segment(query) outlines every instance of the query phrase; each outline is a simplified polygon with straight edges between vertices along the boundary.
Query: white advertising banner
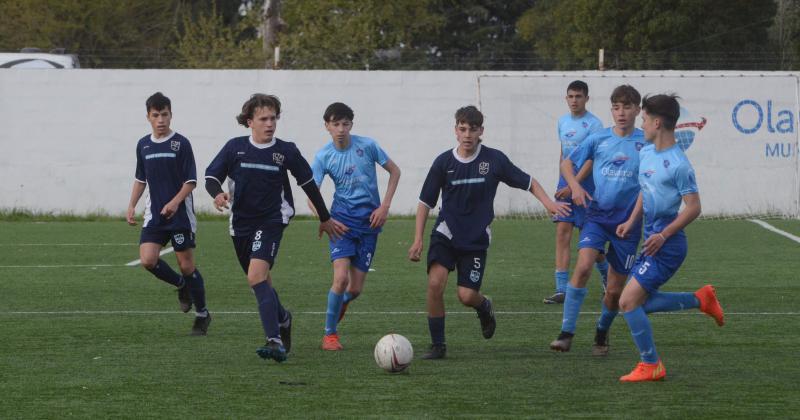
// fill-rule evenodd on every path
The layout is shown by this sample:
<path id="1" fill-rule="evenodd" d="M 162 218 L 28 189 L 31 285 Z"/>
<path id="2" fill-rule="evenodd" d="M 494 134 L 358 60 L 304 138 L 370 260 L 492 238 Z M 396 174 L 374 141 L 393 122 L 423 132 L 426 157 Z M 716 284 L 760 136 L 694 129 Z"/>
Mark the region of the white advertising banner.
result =
<path id="1" fill-rule="evenodd" d="M 559 146 L 556 126 L 558 118 L 567 112 L 565 97 L 567 85 L 576 78 L 587 82 L 590 88 L 588 108 L 608 126 L 612 125 L 610 95 L 616 86 L 626 84 L 633 86 L 642 94 L 675 93 L 680 96 L 681 114 L 676 133 L 696 171 L 705 216 L 798 215 L 798 79 L 794 76 L 714 76 L 686 73 L 663 76 L 565 75 L 482 76 L 479 80 L 481 110 L 486 114 L 486 140 L 506 151 L 518 165 L 532 172 L 550 192 L 554 189 L 557 179 L 556 165 L 559 159 Z M 498 198 L 510 212 L 526 212 L 535 209 L 525 197 L 503 188 Z"/>

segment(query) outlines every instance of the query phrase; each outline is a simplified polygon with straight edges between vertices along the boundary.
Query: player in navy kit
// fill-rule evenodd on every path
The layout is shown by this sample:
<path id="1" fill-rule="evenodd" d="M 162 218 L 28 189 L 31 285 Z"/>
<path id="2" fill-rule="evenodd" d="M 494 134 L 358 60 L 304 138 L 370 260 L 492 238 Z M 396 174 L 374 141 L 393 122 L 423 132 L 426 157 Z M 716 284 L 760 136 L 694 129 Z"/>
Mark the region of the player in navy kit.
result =
<path id="1" fill-rule="evenodd" d="M 140 260 L 143 267 L 161 280 L 177 287 L 180 306 L 183 312 L 188 312 L 194 303 L 196 316 L 191 332 L 192 335 L 206 335 L 211 317 L 206 307 L 204 281 L 195 265 L 193 251 L 195 247 L 196 218 L 194 213 L 192 192 L 196 186 L 196 170 L 194 156 L 188 139 L 170 129 L 172 114 L 170 100 L 159 91 L 146 100 L 147 118 L 153 133 L 140 139 L 136 148 L 137 163 L 135 177 L 126 217 L 129 225 L 136 225 L 135 208 L 146 187 L 149 189 L 140 239 Z M 176 273 L 159 255 L 162 247 L 171 241 L 181 273 Z"/>
<path id="2" fill-rule="evenodd" d="M 568 85 L 566 99 L 570 112 L 559 118 L 557 128 L 560 144 L 559 166 L 564 159 L 568 158 L 572 151 L 590 135 L 603 129 L 602 122 L 593 114 L 585 108 L 589 98 L 588 84 L 577 79 Z M 565 298 L 567 285 L 569 278 L 570 256 L 570 247 L 574 228 L 582 229 L 584 221 L 586 208 L 579 206 L 573 205 L 571 199 L 571 190 L 564 177 L 560 174 L 555 196 L 558 201 L 566 202 L 571 204 L 571 214 L 566 217 L 557 216 L 552 219 L 556 224 L 555 279 L 556 290 L 554 294 L 543 299 L 544 304 L 562 304 Z M 591 194 L 594 190 L 591 174 L 592 166 L 590 162 L 581 167 L 576 176 L 586 190 Z M 601 275 L 605 288 L 608 266 L 603 254 L 599 254 L 596 266 Z"/>
<path id="3" fill-rule="evenodd" d="M 339 237 L 347 231 L 346 227 L 332 219 L 316 184 L 310 166 L 294 144 L 274 137 L 281 110 L 281 103 L 276 96 L 255 93 L 245 102 L 237 119 L 238 123 L 251 129 L 251 135 L 234 138 L 228 141 L 206 169 L 206 189 L 214 199 L 214 206 L 219 210 L 231 207 L 230 232 L 239 262 L 256 297 L 260 317 L 266 340 L 266 344 L 256 350 L 261 358 L 284 362 L 291 347 L 291 313 L 282 306 L 275 290 L 270 272 L 274 265 L 283 232 L 295 212 L 288 172 L 293 176 L 316 208 L 320 219 L 319 234 L 326 233 L 332 237 Z M 228 178 L 228 192 L 223 191 L 222 184 Z"/>
<path id="4" fill-rule="evenodd" d="M 337 102 L 330 105 L 324 112 L 323 119 L 332 141 L 328 143 L 316 154 L 312 167 L 316 184 L 321 185 L 325 175 L 331 178 L 336 188 L 331 209 L 332 216 L 349 228 L 348 233 L 337 240 L 330 240 L 330 256 L 333 266 L 333 283 L 328 293 L 325 328 L 322 344 L 322 350 L 335 351 L 342 350 L 337 330 L 338 321 L 343 317 L 349 303 L 360 295 L 376 250 L 378 236 L 387 217 L 390 206 L 400 178 L 400 170 L 374 139 L 349 133 L 353 125 L 354 112 L 345 104 Z M 381 202 L 377 184 L 376 163 L 390 174 L 383 202 Z"/>
<path id="5" fill-rule="evenodd" d="M 635 207 L 629 219 L 618 227 L 617 234 L 621 237 L 626 237 L 640 224 L 644 215 L 644 242 L 642 252 L 637 259 L 619 302 L 624 317 L 629 326 L 632 337 L 640 353 L 641 362 L 628 374 L 619 379 L 623 382 L 661 381 L 666 375 L 666 370 L 656 351 L 651 326 L 646 313 L 682 310 L 696 308 L 714 318 L 719 326 L 724 326 L 724 314 L 713 287 L 709 284 L 693 292 L 660 292 L 659 288 L 669 280 L 679 268 L 688 253 L 687 240 L 683 229 L 701 214 L 700 197 L 692 166 L 682 149 L 676 143 L 674 129 L 680 114 L 680 107 L 675 95 L 656 95 L 642 99 L 642 129 L 649 144 L 641 149 L 638 177 L 641 188 Z M 683 202 L 684 208 L 679 211 Z"/>
<path id="6" fill-rule="evenodd" d="M 569 213 L 569 204 L 553 202 L 538 182 L 513 164 L 506 155 L 499 151 L 482 145 L 483 115 L 475 106 L 459 108 L 455 115 L 455 132 L 458 146 L 439 155 L 434 161 L 423 185 L 417 210 L 414 241 L 408 252 L 410 261 L 419 261 L 423 248 L 423 236 L 429 211 L 435 206 L 441 192 L 442 204 L 431 236 L 427 259 L 428 277 L 427 301 L 428 323 L 432 341 L 431 349 L 421 357 L 425 359 L 440 359 L 446 356 L 444 292 L 449 273 L 457 269 L 457 294 L 461 303 L 475 309 L 480 320 L 483 337 L 488 339 L 493 336 L 496 325 L 492 302 L 480 293 L 491 236 L 490 225 L 494 216 L 493 206 L 498 184 L 502 182 L 512 187 L 530 191 L 550 213 L 565 216 Z"/>

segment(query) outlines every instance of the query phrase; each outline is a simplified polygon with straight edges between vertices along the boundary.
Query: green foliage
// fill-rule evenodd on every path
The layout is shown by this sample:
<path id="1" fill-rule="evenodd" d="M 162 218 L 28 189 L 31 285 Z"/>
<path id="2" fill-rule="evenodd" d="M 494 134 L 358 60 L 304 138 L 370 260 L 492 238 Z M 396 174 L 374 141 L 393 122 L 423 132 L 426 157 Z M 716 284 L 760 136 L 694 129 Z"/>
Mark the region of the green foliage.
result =
<path id="1" fill-rule="evenodd" d="M 283 4 L 282 17 L 286 24 L 285 31 L 280 35 L 281 55 L 284 68 L 311 69 L 315 68 L 342 69 L 386 68 L 401 62 L 400 57 L 424 54 L 423 45 L 418 41 L 428 39 L 443 25 L 443 18 L 429 11 L 432 0 L 410 0 L 386 2 L 381 0 L 317 0 L 313 1 L 288 1 Z"/>
<path id="2" fill-rule="evenodd" d="M 247 17 L 229 25 L 224 24 L 223 15 L 218 12 L 216 7 L 212 7 L 209 11 L 202 12 L 195 16 L 184 15 L 182 29 L 178 36 L 174 49 L 176 56 L 176 64 L 178 68 L 212 69 L 235 68 L 264 68 L 266 59 L 261 47 L 261 40 L 253 35 L 258 24 L 258 18 L 255 13 L 250 13 Z"/>
<path id="3" fill-rule="evenodd" d="M 726 66 L 737 68 L 748 65 L 748 61 L 731 65 L 730 55 L 743 55 L 762 52 L 768 43 L 767 29 L 771 24 L 776 10 L 774 2 L 755 2 L 747 0 L 645 0 L 633 2 L 622 0 L 577 0 L 566 2 L 554 0 L 544 0 L 523 14 L 517 24 L 520 36 L 542 54 L 558 61 L 561 69 L 578 68 L 597 68 L 597 49 L 604 48 L 607 53 L 607 68 L 667 68 L 684 69 L 698 66 L 711 69 Z M 714 56 L 723 52 L 726 57 Z"/>
<path id="4" fill-rule="evenodd" d="M 4 17 L 0 28 L 0 50 L 17 51 L 23 47 L 38 47 L 45 51 L 58 47 L 66 48 L 67 52 L 77 53 L 84 67 L 152 67 L 163 63 L 162 54 L 173 38 L 179 0 L 128 0 L 124 1 L 110 0 L 34 0 L 28 1 L 0 0 L 0 16 Z"/>

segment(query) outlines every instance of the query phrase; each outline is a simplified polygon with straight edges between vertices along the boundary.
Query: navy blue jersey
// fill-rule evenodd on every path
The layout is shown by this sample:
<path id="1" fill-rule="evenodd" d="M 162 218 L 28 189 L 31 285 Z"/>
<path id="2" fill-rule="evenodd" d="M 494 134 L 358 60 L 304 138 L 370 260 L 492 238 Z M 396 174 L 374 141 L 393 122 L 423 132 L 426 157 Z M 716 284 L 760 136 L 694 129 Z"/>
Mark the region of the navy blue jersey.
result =
<path id="1" fill-rule="evenodd" d="M 231 204 L 230 235 L 235 236 L 249 235 L 265 223 L 281 223 L 286 225 L 295 212 L 291 188 L 287 172 L 290 171 L 300 187 L 313 180 L 313 173 L 308 163 L 293 143 L 274 138 L 271 142 L 262 145 L 253 142 L 251 137 L 245 136 L 230 139 L 209 165 L 204 177 L 213 179 L 222 184 L 227 177 Z"/>
<path id="2" fill-rule="evenodd" d="M 137 164 L 135 174 L 136 181 L 147 184 L 148 188 L 143 227 L 166 231 L 185 230 L 196 231 L 196 219 L 193 207 L 193 197 L 190 193 L 181 204 L 172 218 L 163 218 L 160 214 L 163 207 L 176 196 L 186 182 L 196 183 L 196 169 L 193 151 L 187 138 L 173 131 L 169 136 L 162 139 L 154 139 L 152 135 L 147 135 L 139 140 L 136 147 Z"/>
<path id="3" fill-rule="evenodd" d="M 420 202 L 432 209 L 436 205 L 441 190 L 442 204 L 434 229 L 450 239 L 454 248 L 461 250 L 480 250 L 488 248 L 490 241 L 490 232 L 489 227 L 494 217 L 493 204 L 499 182 L 503 182 L 512 187 L 529 190 L 531 186 L 532 178 L 513 164 L 506 155 L 498 150 L 479 145 L 477 152 L 467 160 L 458 156 L 455 148 L 444 152 L 435 159 L 426 178 L 420 196 Z"/>

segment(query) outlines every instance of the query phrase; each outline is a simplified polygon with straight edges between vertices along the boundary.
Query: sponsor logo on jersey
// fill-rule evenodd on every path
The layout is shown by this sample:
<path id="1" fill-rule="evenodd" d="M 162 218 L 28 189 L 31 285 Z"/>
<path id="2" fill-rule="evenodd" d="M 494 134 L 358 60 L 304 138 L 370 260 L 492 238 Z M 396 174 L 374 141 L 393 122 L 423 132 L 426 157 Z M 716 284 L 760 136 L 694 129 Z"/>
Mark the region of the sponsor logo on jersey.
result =
<path id="1" fill-rule="evenodd" d="M 184 243 L 185 239 L 183 234 L 177 234 L 173 236 L 174 240 L 177 245 L 181 245 Z"/>
<path id="2" fill-rule="evenodd" d="M 171 140 L 170 145 L 171 150 L 175 151 L 175 152 L 179 151 L 180 147 L 180 142 L 176 140 Z"/>
<path id="3" fill-rule="evenodd" d="M 284 159 L 284 155 L 283 155 L 279 153 L 273 153 L 273 160 L 278 166 L 283 165 Z"/>
<path id="4" fill-rule="evenodd" d="M 656 171 L 652 169 L 648 169 L 642 174 L 646 177 L 649 178 L 656 173 Z"/>
<path id="5" fill-rule="evenodd" d="M 612 163 L 616 166 L 621 166 L 630 159 L 629 157 L 622 153 L 616 153 L 613 158 Z"/>
<path id="6" fill-rule="evenodd" d="M 481 162 L 479 165 L 479 174 L 484 175 L 488 174 L 490 165 L 489 162 Z"/>
<path id="7" fill-rule="evenodd" d="M 567 138 L 571 138 L 577 134 L 577 131 L 573 129 L 571 129 L 565 133 L 564 136 Z"/>
<path id="8" fill-rule="evenodd" d="M 236 153 L 238 154 L 236 155 L 243 155 L 246 153 L 242 151 L 240 151 Z"/>

